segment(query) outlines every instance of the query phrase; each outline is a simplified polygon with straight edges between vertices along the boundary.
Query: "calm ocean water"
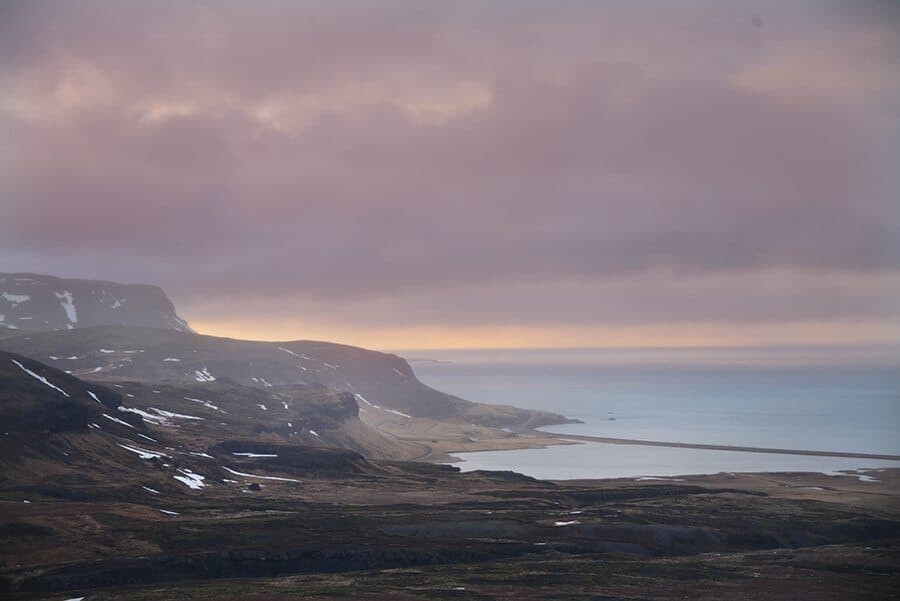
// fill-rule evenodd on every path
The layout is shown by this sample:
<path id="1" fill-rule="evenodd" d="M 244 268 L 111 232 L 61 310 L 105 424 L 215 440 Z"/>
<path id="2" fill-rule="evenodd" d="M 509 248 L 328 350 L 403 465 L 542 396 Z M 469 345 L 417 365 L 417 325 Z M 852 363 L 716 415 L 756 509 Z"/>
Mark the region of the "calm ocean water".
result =
<path id="1" fill-rule="evenodd" d="M 545 428 L 555 432 L 650 440 L 814 450 L 865 452 L 900 455 L 900 347 L 781 348 L 670 350 L 666 349 L 612 350 L 607 349 L 484 351 L 404 351 L 419 378 L 433 387 L 471 400 L 555 411 L 585 423 Z M 897 462 L 588 443 L 544 449 L 461 454 L 463 469 L 510 469 L 541 478 L 656 476 L 743 471 L 831 471 L 863 468 L 900 467 Z"/>

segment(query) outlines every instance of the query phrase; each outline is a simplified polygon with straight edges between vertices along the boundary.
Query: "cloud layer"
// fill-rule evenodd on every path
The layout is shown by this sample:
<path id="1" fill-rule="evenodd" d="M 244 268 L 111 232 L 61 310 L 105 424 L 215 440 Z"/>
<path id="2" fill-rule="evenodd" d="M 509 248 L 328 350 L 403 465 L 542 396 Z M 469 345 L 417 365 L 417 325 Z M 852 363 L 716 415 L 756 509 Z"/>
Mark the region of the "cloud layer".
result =
<path id="1" fill-rule="evenodd" d="M 0 268 L 160 283 L 195 320 L 238 320 L 295 318 L 318 325 L 342 321 L 370 327 L 620 324 L 873 319 L 895 324 L 898 312 L 900 157 L 900 16 L 891 3 L 592 3 L 504 3 L 151 3 L 9 3 L 0 10 L 0 126 Z"/>

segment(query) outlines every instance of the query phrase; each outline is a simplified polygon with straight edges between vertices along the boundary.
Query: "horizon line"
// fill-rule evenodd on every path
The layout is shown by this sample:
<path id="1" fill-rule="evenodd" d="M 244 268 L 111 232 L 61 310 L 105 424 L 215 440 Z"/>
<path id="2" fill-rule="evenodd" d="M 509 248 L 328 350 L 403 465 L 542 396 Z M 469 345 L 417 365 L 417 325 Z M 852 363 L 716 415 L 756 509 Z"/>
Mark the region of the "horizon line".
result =
<path id="1" fill-rule="evenodd" d="M 416 352 L 449 351 L 459 352 L 480 351 L 520 351 L 597 350 L 620 351 L 645 350 L 745 350 L 752 349 L 756 350 L 801 349 L 832 349 L 887 348 L 895 347 L 900 348 L 900 342 L 873 342 L 869 343 L 807 343 L 785 344 L 709 345 L 674 345 L 662 346 L 658 345 L 602 346 L 541 346 L 529 347 L 525 346 L 515 347 L 417 347 L 382 349 L 372 349 L 393 353 L 416 351 Z"/>

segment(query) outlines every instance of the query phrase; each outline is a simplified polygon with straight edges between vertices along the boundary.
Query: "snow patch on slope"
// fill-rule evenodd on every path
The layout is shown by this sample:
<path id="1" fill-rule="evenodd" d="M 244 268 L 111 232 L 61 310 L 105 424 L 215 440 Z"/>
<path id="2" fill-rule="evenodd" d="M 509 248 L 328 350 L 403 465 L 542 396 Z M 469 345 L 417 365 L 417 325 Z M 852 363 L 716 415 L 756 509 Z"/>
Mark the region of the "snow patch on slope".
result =
<path id="1" fill-rule="evenodd" d="M 67 318 L 70 323 L 77 323 L 77 314 L 73 299 L 72 293 L 68 291 L 65 291 L 61 293 L 54 293 L 57 299 L 59 299 L 62 307 L 66 313 Z"/>
<path id="2" fill-rule="evenodd" d="M 207 367 L 204 367 L 200 370 L 194 370 L 194 378 L 199 382 L 211 382 L 217 379 L 211 375 Z"/>
<path id="3" fill-rule="evenodd" d="M 31 299 L 30 295 L 19 295 L 7 293 L 2 293 L 0 296 L 6 300 L 11 303 L 14 308 L 19 304 L 23 303 Z"/>
<path id="4" fill-rule="evenodd" d="M 183 474 L 172 476 L 177 480 L 183 483 L 192 489 L 201 489 L 206 486 L 203 481 L 205 477 L 192 472 L 188 468 L 178 470 Z"/>

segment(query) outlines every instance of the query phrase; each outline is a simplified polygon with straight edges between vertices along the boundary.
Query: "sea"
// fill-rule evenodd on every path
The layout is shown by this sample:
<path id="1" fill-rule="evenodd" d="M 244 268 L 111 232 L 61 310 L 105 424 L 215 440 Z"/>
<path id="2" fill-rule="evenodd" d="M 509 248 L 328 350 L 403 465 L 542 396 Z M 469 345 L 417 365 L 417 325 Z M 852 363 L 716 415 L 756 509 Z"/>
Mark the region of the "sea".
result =
<path id="1" fill-rule="evenodd" d="M 900 455 L 900 346 L 810 346 L 742 348 L 439 350 L 403 351 L 420 380 L 435 388 L 474 401 L 553 411 L 583 423 L 543 427 L 548 432 L 656 441 L 790 449 Z M 535 449 L 457 453 L 461 470 L 511 470 L 541 479 L 618 478 L 646 478 L 730 472 L 821 472 L 829 474 L 857 474 L 863 482 L 876 479 L 871 470 L 900 466 L 898 461 L 648 446 L 589 442 Z"/>

